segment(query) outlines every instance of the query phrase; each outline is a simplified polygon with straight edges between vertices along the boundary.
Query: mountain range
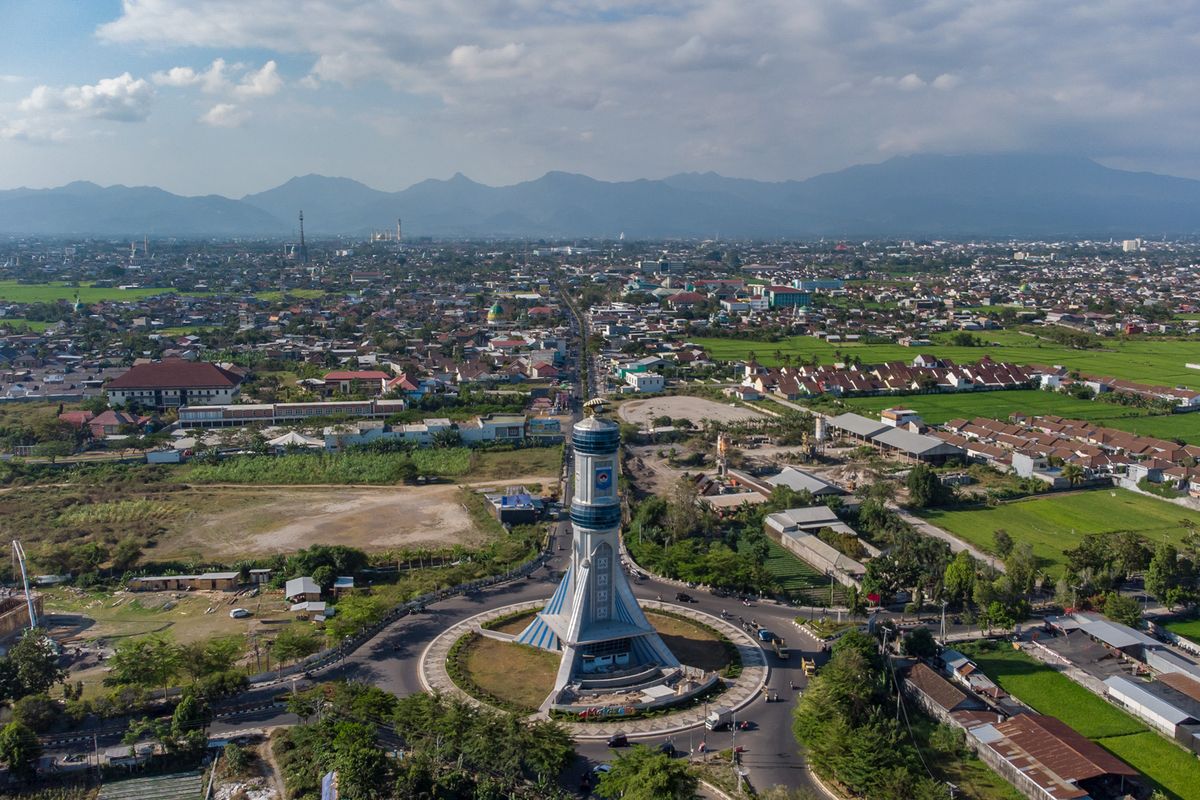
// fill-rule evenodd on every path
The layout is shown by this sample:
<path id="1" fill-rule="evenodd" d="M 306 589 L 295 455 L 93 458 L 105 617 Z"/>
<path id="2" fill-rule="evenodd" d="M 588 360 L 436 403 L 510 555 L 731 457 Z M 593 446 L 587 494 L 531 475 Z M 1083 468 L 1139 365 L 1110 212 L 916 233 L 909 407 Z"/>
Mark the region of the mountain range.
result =
<path id="1" fill-rule="evenodd" d="M 713 173 L 685 173 L 658 180 L 608 182 L 573 173 L 550 172 L 537 179 L 503 187 L 486 186 L 458 174 L 447 180 L 425 180 L 399 192 L 379 191 L 351 179 L 310 175 L 294 178 L 273 189 L 236 199 L 216 195 L 185 197 L 152 187 L 101 186 L 83 181 L 52 189 L 0 190 L 0 234 L 294 237 L 298 210 L 304 209 L 306 233 L 360 235 L 375 229 L 391 230 L 402 217 L 405 237 L 615 237 L 623 233 L 629 238 L 712 237 L 736 238 L 819 237 L 959 237 L 1146 236 L 1200 233 L 1200 180 L 1113 169 L 1084 158 L 1017 154 L 975 156 L 906 156 L 793 181 L 769 182 L 724 177 Z"/>

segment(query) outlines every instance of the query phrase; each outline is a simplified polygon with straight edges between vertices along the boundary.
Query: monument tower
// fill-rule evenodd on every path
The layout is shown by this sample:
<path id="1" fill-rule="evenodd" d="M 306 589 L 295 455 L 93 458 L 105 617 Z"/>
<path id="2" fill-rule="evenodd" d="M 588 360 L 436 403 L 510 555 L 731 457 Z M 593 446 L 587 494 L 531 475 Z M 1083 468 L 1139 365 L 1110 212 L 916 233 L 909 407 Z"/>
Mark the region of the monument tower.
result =
<path id="1" fill-rule="evenodd" d="M 681 666 L 643 614 L 620 567 L 619 548 L 620 507 L 617 491 L 617 453 L 621 437 L 617 423 L 603 416 L 605 401 L 595 398 L 584 405 L 591 414 L 574 425 L 571 437 L 574 456 L 574 491 L 570 509 L 573 537 L 569 567 L 547 605 L 517 638 L 517 642 L 563 653 L 553 693 L 592 677 L 629 675 L 642 680 L 655 669 L 676 670 Z"/>

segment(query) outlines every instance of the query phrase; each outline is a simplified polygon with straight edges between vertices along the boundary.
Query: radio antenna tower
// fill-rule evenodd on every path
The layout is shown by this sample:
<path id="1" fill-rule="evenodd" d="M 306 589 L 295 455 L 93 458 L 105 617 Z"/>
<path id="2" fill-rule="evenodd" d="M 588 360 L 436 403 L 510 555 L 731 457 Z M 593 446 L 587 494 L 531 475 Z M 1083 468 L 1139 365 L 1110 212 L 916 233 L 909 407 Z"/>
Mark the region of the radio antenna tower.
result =
<path id="1" fill-rule="evenodd" d="M 305 242 L 304 231 L 304 218 L 303 211 L 300 209 L 299 216 L 300 252 L 299 256 L 301 263 L 308 264 L 308 255 Z"/>

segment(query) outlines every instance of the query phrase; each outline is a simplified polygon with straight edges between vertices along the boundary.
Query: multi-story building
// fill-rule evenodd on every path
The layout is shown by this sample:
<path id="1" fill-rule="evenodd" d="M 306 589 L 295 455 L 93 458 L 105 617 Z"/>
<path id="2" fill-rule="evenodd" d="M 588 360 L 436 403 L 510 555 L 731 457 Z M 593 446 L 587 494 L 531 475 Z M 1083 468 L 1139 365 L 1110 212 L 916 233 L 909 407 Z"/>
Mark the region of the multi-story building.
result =
<path id="1" fill-rule="evenodd" d="M 160 410 L 185 406 L 223 405 L 234 402 L 239 394 L 242 375 L 207 362 L 193 362 L 180 359 L 169 359 L 164 361 L 136 365 L 104 387 L 111 406 L 118 407 L 138 406 Z"/>

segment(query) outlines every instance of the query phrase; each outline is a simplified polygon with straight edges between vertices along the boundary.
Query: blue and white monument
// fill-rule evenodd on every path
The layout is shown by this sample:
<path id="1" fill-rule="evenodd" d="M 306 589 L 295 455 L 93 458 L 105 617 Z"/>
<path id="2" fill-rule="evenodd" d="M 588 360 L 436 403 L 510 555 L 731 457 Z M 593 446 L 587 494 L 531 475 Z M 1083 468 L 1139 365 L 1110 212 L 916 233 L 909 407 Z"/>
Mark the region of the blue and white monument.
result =
<path id="1" fill-rule="evenodd" d="M 551 699 L 566 689 L 604 686 L 614 689 L 630 683 L 643 684 L 656 675 L 665 680 L 680 673 L 681 665 L 645 617 L 620 566 L 619 533 L 621 514 L 617 489 L 619 430 L 617 423 L 603 416 L 604 400 L 593 399 L 584 406 L 592 413 L 573 426 L 574 488 L 570 512 L 574 536 L 570 564 L 550 601 L 516 640 L 521 643 L 563 653 Z"/>

